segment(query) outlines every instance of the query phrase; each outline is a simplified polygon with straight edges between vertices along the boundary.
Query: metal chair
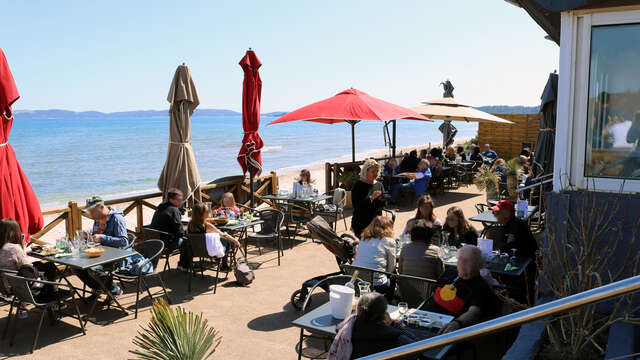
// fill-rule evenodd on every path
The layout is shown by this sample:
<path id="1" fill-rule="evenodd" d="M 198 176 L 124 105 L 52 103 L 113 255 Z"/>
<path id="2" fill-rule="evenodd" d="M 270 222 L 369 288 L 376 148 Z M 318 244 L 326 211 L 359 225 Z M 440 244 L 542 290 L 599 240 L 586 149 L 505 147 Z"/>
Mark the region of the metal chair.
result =
<path id="1" fill-rule="evenodd" d="M 135 243 L 137 239 L 137 237 L 132 233 L 128 233 L 128 245 L 123 249 L 128 249 L 132 247 Z"/>
<path id="2" fill-rule="evenodd" d="M 17 274 L 17 271 L 5 269 L 0 269 L 0 297 L 8 304 L 10 304 L 10 309 L 9 313 L 10 315 L 12 310 L 14 298 L 13 292 L 12 294 L 10 287 L 5 285 L 8 285 L 7 281 L 3 277 L 3 273 L 13 274 Z M 8 328 L 9 318 L 7 321 L 7 325 L 4 330 L 2 336 L 3 341 L 6 337 Z"/>
<path id="3" fill-rule="evenodd" d="M 420 309 L 433 294 L 437 286 L 437 281 L 430 279 L 400 274 L 402 275 L 397 275 L 397 284 L 399 292 L 403 301 L 408 303 L 410 308 Z"/>
<path id="4" fill-rule="evenodd" d="M 298 234 L 298 229 L 304 229 L 306 224 L 311 220 L 309 215 L 310 213 L 309 209 L 296 204 L 290 203 L 284 203 L 278 205 L 278 210 L 284 214 L 284 226 L 287 233 L 287 237 L 290 243 L 290 248 L 294 247 L 293 246 L 293 242 Z M 291 226 L 294 226 L 293 230 L 292 231 Z"/>
<path id="5" fill-rule="evenodd" d="M 133 275 L 116 271 L 112 273 L 113 278 L 123 283 L 136 284 L 136 294 L 135 317 L 136 319 L 138 314 L 139 296 L 141 292 L 141 284 L 144 286 L 151 300 L 153 300 L 153 296 L 150 291 L 149 287 L 146 280 L 154 277 L 158 279 L 168 303 L 171 304 L 171 300 L 166 290 L 164 283 L 160 274 L 155 271 L 160 257 L 164 249 L 164 243 L 160 240 L 148 240 L 137 244 L 132 248 L 135 250 L 141 255 L 147 259 L 140 263 L 138 268 L 142 269 L 150 262 L 153 266 L 153 272 L 148 274 L 142 274 L 141 272 L 137 275 Z"/>
<path id="6" fill-rule="evenodd" d="M 252 240 L 256 242 L 261 256 L 262 255 L 262 251 L 260 247 L 260 242 L 265 241 L 275 241 L 278 253 L 278 265 L 280 265 L 280 259 L 281 253 L 284 255 L 282 248 L 281 229 L 284 219 L 284 215 L 281 211 L 274 209 L 266 209 L 258 212 L 260 218 L 263 222 L 260 231 L 247 235 L 246 241 Z"/>
<path id="7" fill-rule="evenodd" d="M 327 203 L 335 205 L 335 211 L 323 210 L 315 210 L 313 214 L 321 216 L 330 224 L 332 224 L 333 230 L 337 232 L 337 223 L 341 217 L 342 218 L 345 226 L 345 230 L 348 230 L 348 228 L 344 214 L 344 207 L 346 203 L 346 190 L 341 188 L 337 188 L 324 194 L 333 198 Z"/>
<path id="8" fill-rule="evenodd" d="M 36 279 L 27 278 L 6 272 L 1 275 L 7 280 L 11 288 L 14 298 L 11 304 L 7 322 L 4 333 L 6 334 L 12 320 L 12 309 L 16 307 L 16 313 L 13 317 L 18 317 L 23 312 L 28 310 L 22 308 L 22 304 L 30 304 L 34 306 L 34 310 L 39 310 L 41 314 L 37 330 L 32 344 L 31 353 L 35 350 L 38 340 L 44 319 L 45 313 L 49 313 L 53 322 L 55 321 L 54 312 L 55 308 L 66 301 L 71 300 L 74 304 L 76 312 L 76 316 L 70 315 L 69 316 L 78 319 L 83 335 L 86 334 L 84 326 L 76 300 L 74 291 L 69 291 L 59 290 L 63 287 L 71 290 L 71 286 L 65 283 L 60 283 Z M 33 281 L 47 285 L 58 286 L 58 291 L 52 294 L 55 297 L 45 302 L 39 302 L 37 298 L 33 293 L 30 286 Z M 15 329 L 16 325 L 16 319 L 14 319 L 14 330 L 10 342 L 10 346 L 13 346 L 16 333 Z"/>
<path id="9" fill-rule="evenodd" d="M 143 226 L 143 233 L 148 240 L 154 239 L 158 239 L 162 241 L 165 245 L 162 256 L 165 260 L 165 264 L 163 269 L 163 273 L 168 270 L 171 271 L 170 263 L 169 260 L 171 256 L 177 255 L 181 254 L 179 248 L 174 249 L 166 247 L 166 244 L 171 242 L 175 237 L 171 234 L 155 229 L 148 226 Z"/>
<path id="10" fill-rule="evenodd" d="M 206 267 L 204 259 L 212 260 L 213 259 L 209 254 L 206 247 L 206 234 L 188 234 L 186 241 L 188 241 L 191 247 L 191 254 L 193 259 L 198 258 L 199 258 L 199 267 L 197 270 L 193 265 L 193 260 L 190 263 L 188 270 L 189 279 L 188 282 L 188 291 L 191 292 L 192 286 L 192 279 L 199 269 L 203 280 L 204 278 L 204 270 L 214 270 L 214 267 Z M 215 258 L 217 259 L 211 263 L 215 263 L 215 267 L 216 273 L 214 287 L 214 294 L 216 294 L 219 276 L 220 268 L 222 264 L 222 258 Z M 230 245 L 226 250 L 226 254 L 230 262 L 233 263 L 233 259 L 234 253 L 233 249 Z M 225 280 L 228 279 L 229 270 L 227 270 L 225 276 Z"/>

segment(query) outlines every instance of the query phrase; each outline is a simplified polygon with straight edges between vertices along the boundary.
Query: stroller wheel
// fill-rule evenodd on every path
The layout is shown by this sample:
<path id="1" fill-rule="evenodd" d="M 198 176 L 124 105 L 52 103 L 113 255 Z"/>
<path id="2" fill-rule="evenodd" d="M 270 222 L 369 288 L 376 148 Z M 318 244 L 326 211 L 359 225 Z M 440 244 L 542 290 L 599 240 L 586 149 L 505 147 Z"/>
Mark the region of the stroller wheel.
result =
<path id="1" fill-rule="evenodd" d="M 301 310 L 306 299 L 307 295 L 307 291 L 303 291 L 302 289 L 297 289 L 291 296 L 291 303 L 294 308 L 298 310 Z M 309 303 L 310 305 L 311 301 L 309 298 Z"/>

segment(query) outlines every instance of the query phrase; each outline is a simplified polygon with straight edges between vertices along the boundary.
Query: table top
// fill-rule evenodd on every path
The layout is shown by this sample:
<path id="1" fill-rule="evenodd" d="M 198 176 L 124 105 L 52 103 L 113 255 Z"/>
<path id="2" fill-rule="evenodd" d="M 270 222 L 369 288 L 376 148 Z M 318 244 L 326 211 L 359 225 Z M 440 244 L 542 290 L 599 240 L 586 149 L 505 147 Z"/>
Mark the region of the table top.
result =
<path id="1" fill-rule="evenodd" d="M 103 265 L 115 262 L 137 254 L 136 250 L 130 249 L 123 249 L 106 246 L 102 246 L 105 250 L 103 254 L 97 257 L 91 258 L 85 253 L 82 251 L 76 256 L 56 257 L 53 255 L 43 256 L 33 252 L 29 253 L 29 255 L 35 257 L 56 263 L 69 266 L 73 268 L 85 270 L 96 266 Z"/>
<path id="2" fill-rule="evenodd" d="M 491 261 L 486 262 L 486 268 L 493 274 L 512 276 L 517 277 L 521 275 L 533 259 L 529 257 L 516 257 L 514 265 L 518 268 L 514 270 L 505 271 L 505 267 L 509 261 L 503 261 L 496 257 Z M 457 266 L 457 251 L 453 253 L 449 253 L 445 261 L 446 266 Z"/>
<path id="3" fill-rule="evenodd" d="M 333 318 L 330 303 L 328 302 L 292 321 L 292 325 L 303 329 L 313 333 L 333 338 L 337 334 L 336 327 L 342 320 Z M 436 335 L 435 330 L 425 329 L 419 329 L 404 327 L 402 329 L 408 332 L 415 337 L 422 339 L 430 338 Z M 448 345 L 443 347 L 432 349 L 422 355 L 431 359 L 441 359 L 445 357 L 453 345 Z M 397 306 L 389 305 L 387 311 L 391 314 L 397 312 Z M 442 315 L 442 317 L 448 319 L 453 317 Z"/>
<path id="4" fill-rule="evenodd" d="M 279 201 L 298 202 L 311 203 L 323 201 L 325 200 L 332 199 L 332 196 L 324 194 L 312 197 L 306 198 L 295 198 L 292 194 L 284 195 L 278 195 L 275 194 L 263 196 L 264 199 Z"/>
<path id="5" fill-rule="evenodd" d="M 216 228 L 226 231 L 235 231 L 243 229 L 252 226 L 258 225 L 264 223 L 264 221 L 259 219 L 253 219 L 253 220 L 246 222 L 240 221 L 239 220 L 237 224 L 231 225 L 219 225 L 221 226 L 216 225 Z"/>
<path id="6" fill-rule="evenodd" d="M 497 220 L 495 216 L 491 210 L 487 210 L 475 216 L 470 218 L 469 220 L 479 222 L 493 223 L 497 223 Z M 528 220 L 536 211 L 537 213 L 538 208 L 537 206 L 528 206 L 527 214 L 525 218 L 522 220 Z"/>

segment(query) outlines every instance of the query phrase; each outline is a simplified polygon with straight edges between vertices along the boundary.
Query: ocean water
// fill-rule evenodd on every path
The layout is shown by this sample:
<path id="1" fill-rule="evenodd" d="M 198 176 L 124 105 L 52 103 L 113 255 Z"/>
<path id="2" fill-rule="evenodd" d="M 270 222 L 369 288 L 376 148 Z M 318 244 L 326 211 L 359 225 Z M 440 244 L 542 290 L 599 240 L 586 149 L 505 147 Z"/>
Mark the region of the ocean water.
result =
<path id="1" fill-rule="evenodd" d="M 169 126 L 169 118 L 59 119 L 23 119 L 16 116 L 9 141 L 14 148 L 22 168 L 27 175 L 43 208 L 63 204 L 71 200 L 81 201 L 92 195 L 113 196 L 155 190 L 158 177 L 163 167 L 167 150 Z M 330 125 L 305 122 L 296 122 L 264 126 L 275 118 L 262 117 L 260 133 L 265 143 L 263 150 L 263 171 L 280 170 L 292 170 L 328 161 L 348 161 L 351 157 L 351 140 L 350 125 L 341 123 Z M 227 117 L 192 117 L 192 142 L 202 181 L 207 182 L 219 177 L 242 174 L 236 159 L 243 135 L 241 116 Z M 400 120 L 397 126 L 398 146 L 441 142 L 442 138 L 438 128 L 440 121 L 429 122 Z M 356 153 L 362 155 L 369 151 L 385 149 L 382 122 L 362 122 L 356 125 Z M 478 124 L 455 122 L 458 132 L 457 138 L 476 136 Z"/>

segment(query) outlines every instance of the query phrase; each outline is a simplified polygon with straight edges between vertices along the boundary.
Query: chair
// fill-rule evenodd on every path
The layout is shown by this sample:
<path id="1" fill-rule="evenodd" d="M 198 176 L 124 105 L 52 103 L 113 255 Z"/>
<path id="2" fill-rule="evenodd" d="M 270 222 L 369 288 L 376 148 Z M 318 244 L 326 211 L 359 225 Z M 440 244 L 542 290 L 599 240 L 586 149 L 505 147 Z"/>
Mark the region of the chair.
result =
<path id="1" fill-rule="evenodd" d="M 128 245 L 123 249 L 128 249 L 132 247 L 135 243 L 137 239 L 137 237 L 132 233 L 128 233 Z"/>
<path id="2" fill-rule="evenodd" d="M 174 236 L 169 233 L 154 229 L 144 225 L 143 229 L 143 233 L 148 240 L 153 239 L 158 239 L 162 241 L 165 245 L 173 240 Z M 165 247 L 163 251 L 162 256 L 165 260 L 165 265 L 163 269 L 163 272 L 168 270 L 171 271 L 170 263 L 169 260 L 171 256 L 178 255 L 180 252 L 179 248 L 174 249 Z"/>
<path id="3" fill-rule="evenodd" d="M 324 194 L 333 198 L 327 203 L 335 205 L 335 211 L 321 210 L 316 210 L 314 213 L 321 216 L 330 224 L 332 224 L 334 231 L 337 231 L 337 223 L 342 216 L 346 231 L 348 228 L 344 214 L 344 207 L 346 203 L 346 190 L 341 188 L 337 188 Z"/>
<path id="4" fill-rule="evenodd" d="M 150 291 L 149 287 L 146 280 L 152 278 L 158 278 L 162 287 L 163 291 L 168 303 L 171 304 L 171 301 L 166 290 L 164 283 L 160 274 L 155 271 L 160 257 L 164 249 L 164 243 L 160 240 L 149 240 L 136 244 L 133 248 L 141 255 L 147 259 L 138 265 L 141 270 L 146 264 L 151 263 L 153 266 L 153 272 L 148 274 L 139 273 L 138 275 L 132 275 L 116 271 L 112 273 L 113 278 L 125 283 L 136 284 L 136 294 L 135 317 L 136 319 L 138 314 L 139 296 L 141 292 L 141 284 L 144 286 L 151 300 L 153 300 L 153 296 Z"/>
<path id="5" fill-rule="evenodd" d="M 213 267 L 206 267 L 203 259 L 207 259 L 211 260 L 213 258 L 209 254 L 206 247 L 206 234 L 189 234 L 185 241 L 189 241 L 191 247 L 192 259 L 199 258 L 199 267 L 197 270 L 193 265 L 193 261 L 190 262 L 190 267 L 188 270 L 189 277 L 188 284 L 188 291 L 191 292 L 192 286 L 192 279 L 199 269 L 203 279 L 204 277 L 204 269 L 213 270 Z M 218 282 L 218 278 L 223 258 L 216 258 L 215 263 L 216 276 L 214 286 L 214 294 L 216 294 Z M 234 263 L 232 258 L 234 253 L 230 245 L 226 252 L 229 262 Z M 225 280 L 228 278 L 229 270 L 226 270 Z"/>
<path id="6" fill-rule="evenodd" d="M 491 210 L 491 206 L 487 204 L 479 203 L 474 205 L 479 215 L 480 214 Z M 484 228 L 481 234 L 482 237 L 490 227 L 491 228 L 497 226 L 493 223 L 485 222 L 481 222 Z"/>
<path id="7" fill-rule="evenodd" d="M 284 226 L 287 232 L 287 236 L 290 242 L 290 248 L 293 247 L 293 242 L 295 238 L 298 233 L 298 229 L 304 229 L 306 224 L 311 220 L 309 216 L 310 212 L 308 208 L 296 204 L 290 203 L 284 203 L 278 205 L 278 210 L 284 214 Z M 292 231 L 290 227 L 292 225 L 295 227 Z"/>
<path id="8" fill-rule="evenodd" d="M 260 231 L 252 234 L 248 235 L 246 241 L 252 240 L 256 242 L 261 256 L 262 252 L 259 244 L 263 241 L 275 241 L 278 253 L 278 265 L 280 265 L 280 256 L 282 252 L 281 228 L 284 220 L 284 215 L 281 211 L 274 209 L 266 209 L 258 212 L 260 218 L 263 222 Z"/>
<path id="9" fill-rule="evenodd" d="M 7 281 L 3 278 L 2 273 L 17 274 L 17 271 L 5 269 L 0 269 L 0 299 L 7 302 L 5 303 L 10 305 L 10 314 L 13 306 L 14 297 L 9 287 L 6 286 L 5 281 Z M 2 337 L 3 341 L 6 338 L 8 326 L 8 321 L 7 326 L 3 332 Z"/>
<path id="10" fill-rule="evenodd" d="M 345 275 L 353 275 L 355 271 L 358 271 L 358 277 L 361 281 L 365 281 L 369 283 L 373 286 L 374 274 L 379 273 L 388 274 L 389 276 L 393 276 L 396 274 L 392 274 L 381 271 L 376 271 L 378 270 L 362 267 L 356 266 L 348 264 L 339 265 L 343 271 Z"/>
<path id="11" fill-rule="evenodd" d="M 397 275 L 397 284 L 399 292 L 403 301 L 408 303 L 410 308 L 420 309 L 424 304 L 433 294 L 437 286 L 437 281 L 435 280 L 407 275 Z"/>
<path id="12" fill-rule="evenodd" d="M 2 276 L 7 280 L 11 288 L 14 298 L 11 304 L 7 322 L 4 332 L 6 335 L 12 319 L 12 311 L 15 306 L 16 312 L 13 317 L 17 317 L 23 312 L 28 310 L 22 308 L 22 304 L 30 304 L 34 306 L 34 310 L 39 310 L 41 314 L 40 318 L 31 349 L 31 354 L 35 350 L 44 319 L 45 313 L 49 313 L 53 322 L 55 321 L 54 312 L 56 307 L 69 300 L 73 302 L 76 312 L 76 316 L 68 315 L 78 319 L 83 335 L 86 334 L 84 326 L 75 297 L 75 292 L 71 291 L 59 290 L 63 287 L 71 290 L 71 286 L 67 284 L 21 277 L 8 272 L 3 272 Z M 58 286 L 58 291 L 54 293 L 56 297 L 46 302 L 39 302 L 37 298 L 32 292 L 29 284 L 34 281 L 47 285 Z M 10 347 L 14 342 L 16 333 L 15 328 L 16 326 L 14 318 L 14 329 L 12 337 L 10 341 Z"/>

